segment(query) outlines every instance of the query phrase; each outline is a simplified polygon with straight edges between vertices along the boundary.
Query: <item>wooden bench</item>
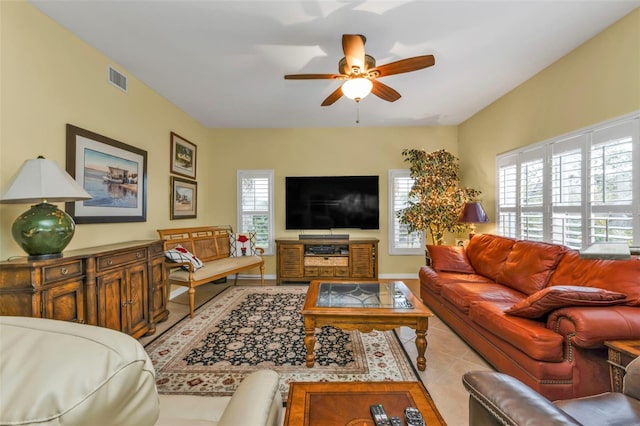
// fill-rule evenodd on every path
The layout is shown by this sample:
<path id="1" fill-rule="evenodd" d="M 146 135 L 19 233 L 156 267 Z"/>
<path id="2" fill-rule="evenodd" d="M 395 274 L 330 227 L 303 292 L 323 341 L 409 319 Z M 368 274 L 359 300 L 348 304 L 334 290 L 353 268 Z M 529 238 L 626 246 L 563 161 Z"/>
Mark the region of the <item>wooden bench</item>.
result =
<path id="1" fill-rule="evenodd" d="M 198 227 L 167 229 L 159 229 L 158 232 L 163 244 L 165 252 L 179 245 L 188 250 L 203 262 L 204 266 L 194 271 L 193 265 L 189 262 L 173 262 L 165 258 L 166 276 L 167 284 L 184 286 L 188 287 L 190 315 L 194 316 L 195 294 L 195 287 L 225 277 L 232 274 L 236 274 L 234 285 L 237 283 L 238 273 L 249 269 L 260 268 L 261 285 L 264 286 L 264 261 L 263 257 L 264 249 L 256 247 L 256 255 L 239 256 L 235 257 L 231 256 L 230 245 L 230 236 L 233 230 L 228 226 L 205 226 Z"/>

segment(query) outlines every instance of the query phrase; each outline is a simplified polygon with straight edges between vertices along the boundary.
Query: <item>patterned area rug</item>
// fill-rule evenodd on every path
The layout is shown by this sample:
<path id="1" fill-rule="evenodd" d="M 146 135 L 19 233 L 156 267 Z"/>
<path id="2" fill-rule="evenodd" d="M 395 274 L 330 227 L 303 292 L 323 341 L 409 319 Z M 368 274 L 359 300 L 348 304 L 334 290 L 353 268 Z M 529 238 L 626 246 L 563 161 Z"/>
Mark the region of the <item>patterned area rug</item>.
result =
<path id="1" fill-rule="evenodd" d="M 333 327 L 324 327 L 316 331 L 316 364 L 312 369 L 305 366 L 306 349 L 303 342 L 304 332 L 303 319 L 300 313 L 307 291 L 307 286 L 288 286 L 284 287 L 230 287 L 197 310 L 194 318 L 186 318 L 145 347 L 157 372 L 156 384 L 160 393 L 215 395 L 230 395 L 247 374 L 258 369 L 273 369 L 280 374 L 280 390 L 286 399 L 290 381 L 420 381 L 394 331 L 363 333 L 356 331 L 345 332 Z"/>

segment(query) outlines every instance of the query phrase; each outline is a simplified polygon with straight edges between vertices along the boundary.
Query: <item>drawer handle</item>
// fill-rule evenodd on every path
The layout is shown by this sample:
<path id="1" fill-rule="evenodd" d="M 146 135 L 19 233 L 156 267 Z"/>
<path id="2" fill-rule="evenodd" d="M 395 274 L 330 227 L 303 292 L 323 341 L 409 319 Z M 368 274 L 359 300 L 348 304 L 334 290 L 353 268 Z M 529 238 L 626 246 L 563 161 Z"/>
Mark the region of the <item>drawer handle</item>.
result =
<path id="1" fill-rule="evenodd" d="M 61 274 L 63 275 L 67 275 L 68 273 L 68 269 L 64 267 L 63 266 L 60 270 Z"/>
<path id="2" fill-rule="evenodd" d="M 113 261 L 110 259 L 107 260 L 107 265 L 113 265 Z"/>
<path id="3" fill-rule="evenodd" d="M 141 253 L 136 253 L 136 257 L 139 259 L 143 257 L 143 254 Z"/>

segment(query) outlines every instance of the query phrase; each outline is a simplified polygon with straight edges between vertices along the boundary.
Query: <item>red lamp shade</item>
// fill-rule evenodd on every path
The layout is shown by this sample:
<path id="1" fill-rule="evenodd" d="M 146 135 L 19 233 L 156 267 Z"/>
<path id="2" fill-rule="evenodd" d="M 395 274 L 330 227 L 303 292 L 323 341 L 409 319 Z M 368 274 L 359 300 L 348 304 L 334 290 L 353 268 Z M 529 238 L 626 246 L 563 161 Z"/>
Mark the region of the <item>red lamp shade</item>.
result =
<path id="1" fill-rule="evenodd" d="M 489 222 L 489 219 L 482 206 L 479 202 L 469 202 L 464 205 L 460 216 L 457 222 L 464 223 L 482 223 Z"/>

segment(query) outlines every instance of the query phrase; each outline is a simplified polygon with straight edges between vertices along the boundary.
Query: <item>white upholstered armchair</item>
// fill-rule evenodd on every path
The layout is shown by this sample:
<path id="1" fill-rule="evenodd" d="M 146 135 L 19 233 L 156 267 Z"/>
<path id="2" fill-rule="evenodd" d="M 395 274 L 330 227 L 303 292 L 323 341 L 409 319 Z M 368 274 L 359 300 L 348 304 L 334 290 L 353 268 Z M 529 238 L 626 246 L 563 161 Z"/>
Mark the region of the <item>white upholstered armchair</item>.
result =
<path id="1" fill-rule="evenodd" d="M 257 371 L 245 379 L 231 397 L 208 397 L 188 395 L 157 395 L 154 368 L 140 343 L 126 334 L 104 328 L 60 321 L 21 317 L 0 317 L 0 425 L 155 425 L 205 425 L 280 426 L 282 414 L 282 401 L 278 386 L 278 374 L 269 370 Z"/>

